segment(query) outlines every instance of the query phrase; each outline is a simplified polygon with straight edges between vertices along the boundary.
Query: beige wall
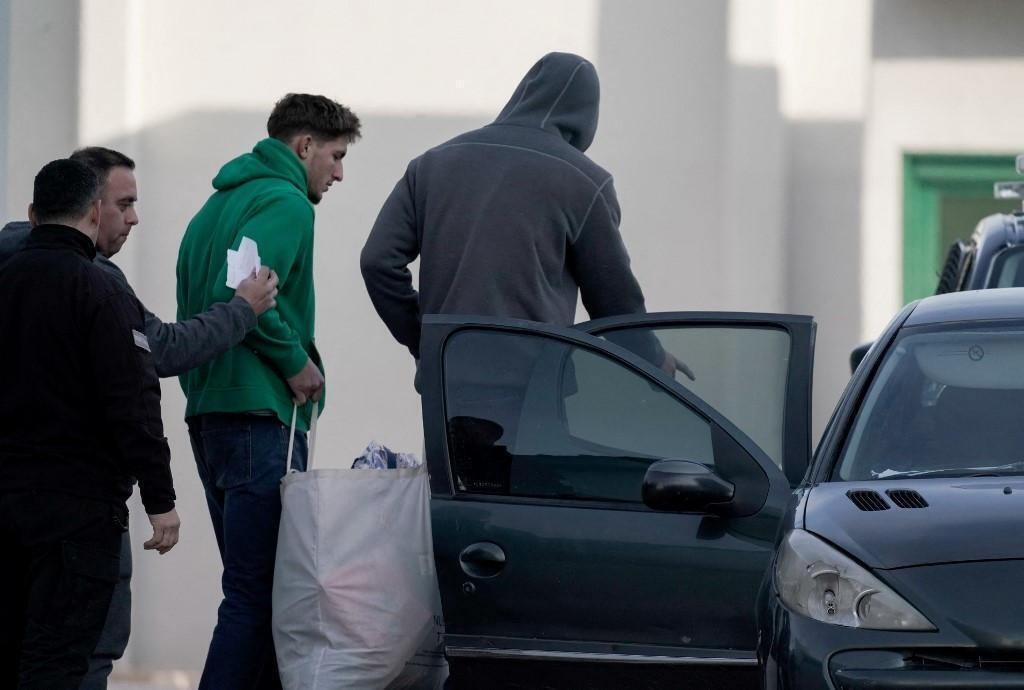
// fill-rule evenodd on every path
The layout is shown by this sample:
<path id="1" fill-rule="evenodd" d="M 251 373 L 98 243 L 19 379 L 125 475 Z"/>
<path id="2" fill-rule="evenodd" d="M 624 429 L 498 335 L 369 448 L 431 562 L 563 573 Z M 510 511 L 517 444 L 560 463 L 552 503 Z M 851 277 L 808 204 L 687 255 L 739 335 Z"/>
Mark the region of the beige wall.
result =
<path id="1" fill-rule="evenodd" d="M 3 13 L 10 22 L 3 29 L 7 36 L 7 51 L 0 66 L 5 73 L 7 96 L 0 105 L 5 110 L 6 128 L 4 132 L 5 165 L 3 185 L 7 217 L 24 218 L 30 198 L 34 173 L 46 162 L 66 155 L 76 140 L 75 120 L 77 115 L 78 2 L 74 0 L 5 0 Z"/>
<path id="2" fill-rule="evenodd" d="M 819 321 L 813 425 L 819 431 L 846 381 L 849 347 L 877 333 L 900 304 L 901 154 L 909 150 L 1024 151 L 1014 112 L 1021 112 L 1022 46 L 1007 26 L 1024 26 L 1024 2 L 931 0 L 635 0 L 525 0 L 514 5 L 496 0 L 386 0 L 369 4 L 346 0 L 248 1 L 243 12 L 224 0 L 179 0 L 173 3 L 132 0 L 0 0 L 0 51 L 8 57 L 0 74 L 0 203 L 9 219 L 23 217 L 35 170 L 77 145 L 104 144 L 122 149 L 138 160 L 141 223 L 118 260 L 147 306 L 170 321 L 174 314 L 174 263 L 186 222 L 210 193 L 210 181 L 220 165 L 262 138 L 270 105 L 287 90 L 322 92 L 351 105 L 364 120 L 364 136 L 346 160 L 346 178 L 317 208 L 318 337 L 327 363 L 330 397 L 320 444 L 323 465 L 346 465 L 372 437 L 401 450 L 420 451 L 422 435 L 411 360 L 375 317 L 358 274 L 357 255 L 378 209 L 410 158 L 436 143 L 492 119 L 532 61 L 549 50 L 572 50 L 593 59 L 602 77 L 601 127 L 590 154 L 614 174 L 623 212 L 622 232 L 652 310 L 747 310 L 810 313 Z M 181 545 L 163 558 L 136 549 L 134 633 L 124 668 L 196 668 L 202 664 L 219 597 L 219 561 L 182 420 L 183 400 L 176 380 L 164 381 L 164 412 L 184 522 Z M 141 545 L 147 525 L 138 502 L 133 504 L 133 542 Z"/>
<path id="3" fill-rule="evenodd" d="M 864 155 L 865 175 L 875 182 L 864 189 L 861 300 L 865 337 L 875 337 L 902 302 L 902 155 L 909 152 L 989 153 L 1016 154 L 1024 150 L 1024 127 L 1018 113 L 1024 113 L 1024 95 L 1012 85 L 1024 81 L 1024 60 L 988 59 L 965 61 L 913 59 L 876 61 L 873 70 L 873 93 Z"/>

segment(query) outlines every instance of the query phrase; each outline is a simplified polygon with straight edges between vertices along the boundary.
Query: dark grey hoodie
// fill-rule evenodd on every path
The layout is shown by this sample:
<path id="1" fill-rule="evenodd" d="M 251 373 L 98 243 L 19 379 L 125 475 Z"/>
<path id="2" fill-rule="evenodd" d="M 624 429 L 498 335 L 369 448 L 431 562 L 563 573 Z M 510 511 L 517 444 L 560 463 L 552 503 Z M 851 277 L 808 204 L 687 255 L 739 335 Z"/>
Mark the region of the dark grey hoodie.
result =
<path id="1" fill-rule="evenodd" d="M 360 257 L 362 273 L 373 304 L 392 334 L 418 358 L 421 314 L 436 313 L 512 317 L 567 326 L 573 324 L 578 291 L 591 318 L 644 311 L 644 296 L 630 269 L 629 259 L 618 229 L 620 213 L 610 174 L 583 155 L 595 136 L 598 118 L 599 84 L 594 65 L 577 55 L 551 52 L 533 65 L 493 124 L 457 137 L 413 159 L 381 210 Z M 419 294 L 414 290 L 408 264 L 420 255 Z"/>

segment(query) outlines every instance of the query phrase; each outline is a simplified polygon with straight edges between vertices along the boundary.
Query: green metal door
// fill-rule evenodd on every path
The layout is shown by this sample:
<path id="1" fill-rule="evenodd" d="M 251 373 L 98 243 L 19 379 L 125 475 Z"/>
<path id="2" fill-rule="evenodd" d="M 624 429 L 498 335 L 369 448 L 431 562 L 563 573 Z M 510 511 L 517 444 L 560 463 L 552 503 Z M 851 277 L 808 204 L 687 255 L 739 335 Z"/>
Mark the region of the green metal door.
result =
<path id="1" fill-rule="evenodd" d="M 1021 179 L 1016 172 L 1014 154 L 904 154 L 903 260 L 903 299 L 908 302 L 934 293 L 939 273 L 948 248 L 957 239 L 967 240 L 980 219 L 994 213 L 1007 213 L 1020 207 L 1019 200 L 998 200 L 993 198 L 992 190 L 994 182 Z"/>

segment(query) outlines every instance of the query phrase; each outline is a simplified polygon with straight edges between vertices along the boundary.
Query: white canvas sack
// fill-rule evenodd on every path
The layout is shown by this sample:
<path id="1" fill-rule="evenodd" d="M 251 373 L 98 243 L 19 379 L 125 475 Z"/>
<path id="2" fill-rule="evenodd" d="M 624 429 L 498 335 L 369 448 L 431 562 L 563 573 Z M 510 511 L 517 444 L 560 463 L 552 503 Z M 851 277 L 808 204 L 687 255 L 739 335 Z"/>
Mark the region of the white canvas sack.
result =
<path id="1" fill-rule="evenodd" d="M 428 478 L 424 464 L 412 469 L 314 469 L 314 459 L 317 410 L 315 406 L 310 430 L 307 472 L 291 471 L 295 416 L 294 410 L 286 473 L 281 484 L 282 506 L 273 589 L 273 634 L 283 689 L 288 690 L 383 689 L 402 674 L 395 686 L 434 688 L 443 682 L 444 661 L 439 650 L 440 607 L 431 536 Z"/>

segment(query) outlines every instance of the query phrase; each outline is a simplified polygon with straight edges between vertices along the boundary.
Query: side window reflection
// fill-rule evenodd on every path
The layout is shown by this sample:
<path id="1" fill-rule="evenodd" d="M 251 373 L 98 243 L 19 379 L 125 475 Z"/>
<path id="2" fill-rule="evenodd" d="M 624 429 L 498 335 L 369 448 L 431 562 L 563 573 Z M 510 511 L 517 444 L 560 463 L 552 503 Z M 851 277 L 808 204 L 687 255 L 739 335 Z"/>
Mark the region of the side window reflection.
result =
<path id="1" fill-rule="evenodd" d="M 714 465 L 710 425 L 703 417 L 632 369 L 602 354 L 546 337 L 489 330 L 467 330 L 456 333 L 446 344 L 444 358 L 449 451 L 457 492 L 639 503 L 644 472 L 650 463 L 663 458 L 683 458 Z"/>
<path id="2" fill-rule="evenodd" d="M 735 424 L 760 446 L 778 467 L 782 467 L 785 425 L 786 389 L 790 365 L 791 338 L 786 331 L 775 327 L 758 327 L 686 324 L 649 327 L 628 327 L 601 333 L 602 337 L 629 350 L 660 367 L 668 353 L 676 363 L 675 379 Z"/>

